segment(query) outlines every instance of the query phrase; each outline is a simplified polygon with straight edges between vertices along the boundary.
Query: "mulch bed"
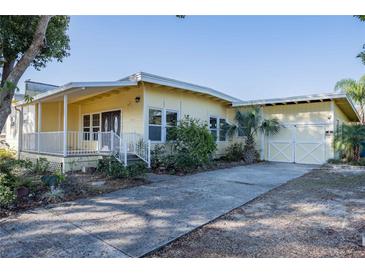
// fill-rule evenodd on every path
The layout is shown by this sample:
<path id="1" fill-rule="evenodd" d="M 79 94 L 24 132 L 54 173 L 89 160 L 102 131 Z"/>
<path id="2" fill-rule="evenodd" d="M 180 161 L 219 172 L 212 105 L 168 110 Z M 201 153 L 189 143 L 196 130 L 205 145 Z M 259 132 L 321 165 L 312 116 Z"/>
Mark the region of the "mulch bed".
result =
<path id="1" fill-rule="evenodd" d="M 51 201 L 44 198 L 44 194 L 49 190 L 45 187 L 37 190 L 35 194 L 26 196 L 22 198 L 18 198 L 16 204 L 10 208 L 4 208 L 0 207 L 0 218 L 2 218 L 33 208 L 45 206 L 49 204 L 61 203 L 63 202 L 70 201 L 82 198 L 92 197 L 98 195 L 115 191 L 121 189 L 147 184 L 150 182 L 143 178 L 125 179 L 116 179 L 108 178 L 103 175 L 96 173 L 86 173 L 77 172 L 67 174 L 66 181 L 62 183 L 62 190 L 64 191 L 64 195 L 61 200 Z M 40 176 L 34 176 L 32 180 L 40 180 Z M 92 184 L 96 182 L 106 182 L 102 184 Z"/>

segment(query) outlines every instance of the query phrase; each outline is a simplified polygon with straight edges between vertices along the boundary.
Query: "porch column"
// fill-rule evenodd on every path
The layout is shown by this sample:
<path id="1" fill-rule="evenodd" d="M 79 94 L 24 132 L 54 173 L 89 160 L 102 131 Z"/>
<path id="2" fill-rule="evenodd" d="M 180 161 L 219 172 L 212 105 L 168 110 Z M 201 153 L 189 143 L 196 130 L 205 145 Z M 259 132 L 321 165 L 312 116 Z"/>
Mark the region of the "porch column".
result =
<path id="1" fill-rule="evenodd" d="M 67 133 L 68 125 L 67 127 L 68 113 L 68 95 L 64 95 L 64 106 L 63 129 L 63 155 L 66 156 L 67 156 Z"/>
<path id="2" fill-rule="evenodd" d="M 38 116 L 37 120 L 38 120 L 37 125 L 37 129 L 38 135 L 37 133 L 38 137 L 37 140 L 38 144 L 36 145 L 38 145 L 37 149 L 38 147 L 38 152 L 40 152 L 40 144 L 41 140 L 39 139 L 41 139 L 40 135 L 42 123 L 42 107 L 40 101 L 38 104 Z"/>
<path id="3" fill-rule="evenodd" d="M 23 150 L 23 106 L 21 106 L 19 113 L 18 133 L 18 147 L 17 156 L 18 160 L 20 159 L 20 155 L 22 150 Z"/>

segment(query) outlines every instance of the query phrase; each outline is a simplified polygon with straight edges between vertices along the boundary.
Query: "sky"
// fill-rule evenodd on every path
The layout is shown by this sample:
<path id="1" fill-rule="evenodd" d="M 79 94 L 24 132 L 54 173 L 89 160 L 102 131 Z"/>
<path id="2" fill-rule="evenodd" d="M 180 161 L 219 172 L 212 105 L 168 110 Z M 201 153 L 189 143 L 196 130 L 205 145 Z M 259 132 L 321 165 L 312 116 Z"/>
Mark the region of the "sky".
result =
<path id="1" fill-rule="evenodd" d="M 365 67 L 356 56 L 360 52 L 365 41 L 365 23 L 351 16 L 188 16 L 184 19 L 179 19 L 174 16 L 72 16 L 68 32 L 71 40 L 70 56 L 61 63 L 54 61 L 39 72 L 30 67 L 20 81 L 28 79 L 59 85 L 79 81 L 100 81 L 117 80 L 136 72 L 142 71 L 210 87 L 243 100 L 259 99 L 332 92 L 336 81 L 345 78 L 357 79 L 365 73 Z M 20 82 L 20 90 L 24 89 L 24 83 Z"/>

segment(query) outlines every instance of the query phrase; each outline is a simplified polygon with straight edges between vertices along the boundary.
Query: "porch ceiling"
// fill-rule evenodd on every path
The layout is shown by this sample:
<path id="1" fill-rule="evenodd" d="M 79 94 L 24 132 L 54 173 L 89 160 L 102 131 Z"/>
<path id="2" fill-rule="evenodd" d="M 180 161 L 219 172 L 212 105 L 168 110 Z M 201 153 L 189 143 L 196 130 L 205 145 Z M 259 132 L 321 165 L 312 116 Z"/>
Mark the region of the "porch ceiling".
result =
<path id="1" fill-rule="evenodd" d="M 112 82 L 86 82 L 70 83 L 66 85 L 56 89 L 41 94 L 34 97 L 32 103 L 43 102 L 54 102 L 63 101 L 64 95 L 68 95 L 68 102 L 72 103 L 83 100 L 101 94 L 114 90 L 125 87 L 136 86 L 138 82 L 130 81 L 116 81 Z M 17 104 L 22 105 L 28 104 L 24 101 L 22 101 Z"/>

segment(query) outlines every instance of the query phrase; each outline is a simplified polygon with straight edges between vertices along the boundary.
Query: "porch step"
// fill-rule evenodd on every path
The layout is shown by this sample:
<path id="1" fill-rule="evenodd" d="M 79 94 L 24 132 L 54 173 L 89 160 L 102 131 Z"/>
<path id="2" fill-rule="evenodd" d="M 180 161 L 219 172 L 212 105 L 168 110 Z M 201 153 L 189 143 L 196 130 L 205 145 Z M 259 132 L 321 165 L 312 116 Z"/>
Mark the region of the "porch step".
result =
<path id="1" fill-rule="evenodd" d="M 136 163 L 139 162 L 143 162 L 143 163 L 145 162 L 136 155 L 134 154 L 127 154 L 127 160 L 128 164 Z"/>

